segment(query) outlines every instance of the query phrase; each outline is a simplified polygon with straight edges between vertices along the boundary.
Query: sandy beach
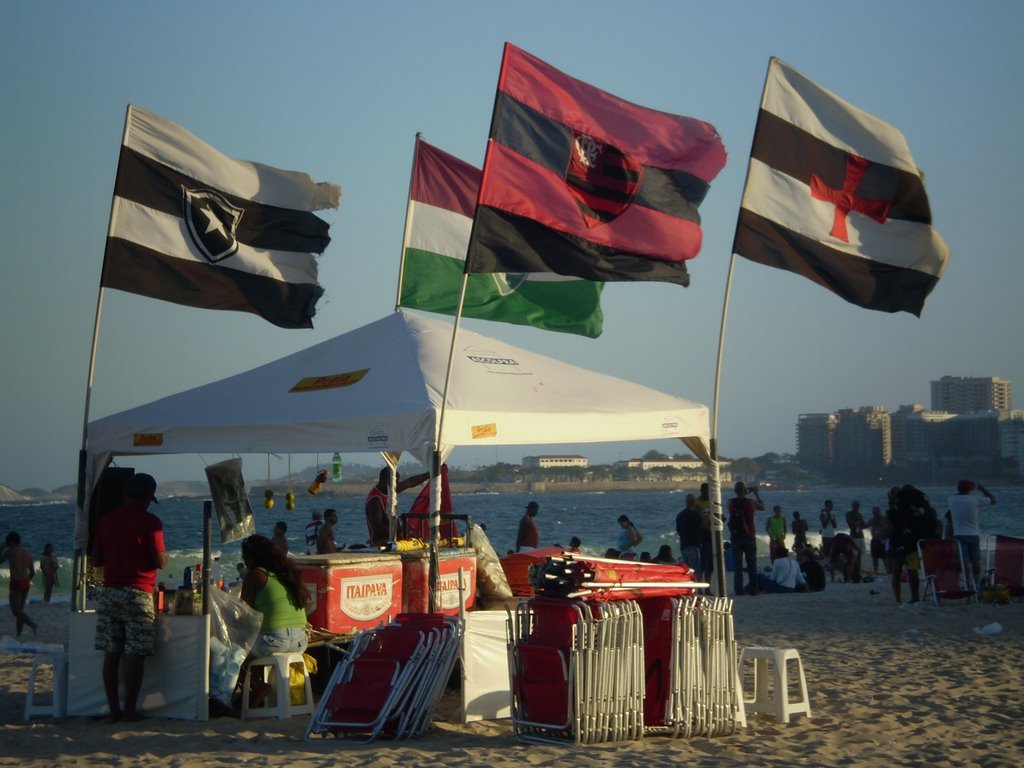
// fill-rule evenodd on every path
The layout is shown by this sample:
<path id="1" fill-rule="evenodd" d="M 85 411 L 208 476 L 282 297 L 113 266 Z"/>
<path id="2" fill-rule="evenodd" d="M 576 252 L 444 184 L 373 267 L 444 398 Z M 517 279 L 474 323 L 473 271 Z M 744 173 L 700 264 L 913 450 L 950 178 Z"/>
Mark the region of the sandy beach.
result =
<path id="1" fill-rule="evenodd" d="M 765 715 L 750 715 L 747 728 L 725 738 L 678 740 L 651 736 L 642 741 L 583 747 L 522 744 L 515 740 L 509 720 L 461 725 L 456 694 L 445 697 L 433 730 L 415 742 L 358 745 L 335 739 L 304 741 L 307 719 L 245 721 L 225 717 L 202 723 L 160 719 L 112 726 L 85 718 L 22 720 L 31 655 L 3 653 L 0 686 L 0 766 L 158 766 L 187 768 L 252 765 L 304 768 L 341 764 L 390 768 L 394 766 L 593 766 L 597 768 L 675 763 L 702 766 L 1020 766 L 1024 754 L 1024 603 L 1001 605 L 896 606 L 885 581 L 868 584 L 833 584 L 824 593 L 741 597 L 734 606 L 737 644 L 794 647 L 800 652 L 807 675 L 813 718 L 797 716 L 786 726 Z M 67 643 L 67 605 L 35 603 L 29 612 L 40 624 L 39 642 Z M 13 620 L 4 606 L 0 634 L 13 635 Z M 1000 633 L 985 636 L 974 631 L 998 621 Z"/>

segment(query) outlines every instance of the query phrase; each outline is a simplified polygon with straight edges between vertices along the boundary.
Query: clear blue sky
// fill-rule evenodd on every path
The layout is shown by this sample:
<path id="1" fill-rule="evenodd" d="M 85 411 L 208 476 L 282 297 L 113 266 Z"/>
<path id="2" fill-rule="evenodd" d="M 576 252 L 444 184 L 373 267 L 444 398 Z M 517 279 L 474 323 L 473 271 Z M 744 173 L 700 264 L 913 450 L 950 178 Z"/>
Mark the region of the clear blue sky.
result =
<path id="1" fill-rule="evenodd" d="M 739 260 L 734 278 L 721 394 L 720 451 L 725 457 L 794 451 L 797 414 L 865 405 L 929 404 L 929 381 L 944 375 L 1005 376 L 1024 388 L 1024 266 L 1020 246 L 1024 56 L 1018 37 L 1024 25 L 1024 4 L 1017 2 L 601 2 L 249 2 L 96 2 L 0 1 L 0 252 L 3 258 L 0 307 L 4 362 L 0 369 L 0 484 L 50 488 L 73 481 L 82 428 L 87 366 L 109 208 L 126 104 L 135 103 L 178 123 L 230 156 L 302 171 L 343 186 L 342 208 L 328 214 L 333 240 L 321 261 L 322 298 L 313 331 L 282 331 L 251 315 L 190 309 L 113 291 L 106 292 L 91 413 L 92 419 L 252 367 L 384 316 L 393 306 L 414 133 L 476 165 L 482 162 L 503 43 L 508 40 L 577 77 L 639 104 L 710 120 L 722 134 L 730 159 L 702 206 L 705 245 L 690 267 L 693 285 L 609 284 L 604 292 L 605 334 L 596 340 L 476 321 L 467 326 L 531 349 L 710 404 L 726 268 L 768 56 L 777 55 L 826 87 L 902 129 L 926 178 L 936 226 L 953 250 L 952 262 L 918 318 L 859 310 L 800 277 Z M 201 478 L 204 457 L 184 456 L 145 465 L 163 479 Z M 518 461 L 530 447 L 456 451 L 454 465 Z M 603 462 L 677 444 L 565 446 Z M 246 459 L 247 477 L 263 477 L 266 459 Z"/>

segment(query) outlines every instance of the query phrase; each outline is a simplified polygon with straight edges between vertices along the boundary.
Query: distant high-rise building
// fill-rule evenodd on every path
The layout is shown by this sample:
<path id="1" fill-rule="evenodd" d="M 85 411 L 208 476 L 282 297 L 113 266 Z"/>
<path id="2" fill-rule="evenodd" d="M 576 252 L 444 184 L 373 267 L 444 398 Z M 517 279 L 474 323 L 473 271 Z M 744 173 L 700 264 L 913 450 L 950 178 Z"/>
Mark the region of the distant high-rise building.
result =
<path id="1" fill-rule="evenodd" d="M 934 462 L 936 451 L 936 446 L 941 442 L 940 430 L 943 423 L 952 419 L 956 418 L 955 414 L 944 412 L 920 411 L 922 412 L 907 414 L 905 422 L 906 457 L 900 465 L 924 465 L 931 466 Z"/>
<path id="2" fill-rule="evenodd" d="M 1024 478 L 1024 410 L 1010 411 L 1005 419 L 1000 425 L 1000 435 L 1001 453 L 1004 464 L 1004 470 L 1011 474 L 1015 473 L 1017 477 Z"/>
<path id="3" fill-rule="evenodd" d="M 838 417 L 833 413 L 820 413 L 818 414 L 802 414 L 798 416 L 797 433 L 797 454 L 800 465 L 807 470 L 816 471 L 826 471 L 832 466 L 834 432 Z"/>
<path id="4" fill-rule="evenodd" d="M 850 409 L 844 409 L 837 412 L 838 420 L 834 434 L 833 461 L 834 468 L 844 477 L 853 481 L 865 480 L 878 476 L 891 461 L 891 439 L 889 415 L 881 405 Z"/>
<path id="5" fill-rule="evenodd" d="M 931 383 L 931 410 L 960 414 L 964 414 L 995 410 L 1010 410 L 1012 406 L 1011 382 L 997 377 L 966 377 L 944 376 L 940 379 Z"/>
<path id="6" fill-rule="evenodd" d="M 916 404 L 900 406 L 896 412 L 890 413 L 891 450 L 891 463 L 904 467 L 908 462 L 908 418 L 913 415 L 923 413 L 925 409 L 924 405 Z"/>
<path id="7" fill-rule="evenodd" d="M 800 414 L 797 425 L 797 459 L 804 469 L 824 474 L 834 481 L 851 483 L 872 481 L 888 476 L 927 482 L 948 481 L 970 476 L 1024 479 L 1024 411 L 1012 410 L 1011 381 L 997 378 L 971 378 L 946 376 L 931 383 L 932 411 L 919 404 L 900 406 L 894 413 L 886 413 L 882 406 L 844 409 L 829 413 Z"/>

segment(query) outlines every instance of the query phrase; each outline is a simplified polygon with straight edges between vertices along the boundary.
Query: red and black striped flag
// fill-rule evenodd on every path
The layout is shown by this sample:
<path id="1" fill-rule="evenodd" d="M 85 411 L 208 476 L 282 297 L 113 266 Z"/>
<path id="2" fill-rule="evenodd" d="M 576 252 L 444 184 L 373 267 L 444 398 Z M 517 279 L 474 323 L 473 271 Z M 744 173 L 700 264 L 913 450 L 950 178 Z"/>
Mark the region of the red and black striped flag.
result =
<path id="1" fill-rule="evenodd" d="M 472 236 L 466 261 L 466 272 L 555 273 L 596 281 L 650 280 L 689 284 L 685 261 L 699 253 L 702 237 L 698 208 L 727 157 L 716 129 L 707 122 L 640 107 L 569 76 L 506 42 Z"/>
<path id="2" fill-rule="evenodd" d="M 861 307 L 889 312 L 906 311 L 920 316 L 927 295 L 942 276 L 950 251 L 933 226 L 922 173 L 917 169 L 902 133 L 882 120 L 851 105 L 774 57 L 769 65 L 732 252 L 754 261 L 800 274 Z"/>

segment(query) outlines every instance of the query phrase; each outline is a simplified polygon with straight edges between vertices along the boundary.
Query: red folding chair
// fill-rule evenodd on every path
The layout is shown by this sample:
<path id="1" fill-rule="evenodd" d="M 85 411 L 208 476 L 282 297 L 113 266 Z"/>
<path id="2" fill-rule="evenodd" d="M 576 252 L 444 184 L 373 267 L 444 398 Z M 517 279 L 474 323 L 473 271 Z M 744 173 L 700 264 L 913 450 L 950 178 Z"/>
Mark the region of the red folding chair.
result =
<path id="1" fill-rule="evenodd" d="M 571 600 L 537 597 L 518 605 L 510 622 L 509 651 L 510 688 L 512 692 L 511 711 L 513 725 L 517 738 L 522 741 L 563 743 L 567 740 L 578 741 L 578 703 L 576 699 L 575 668 L 574 654 L 581 616 L 578 605 Z"/>
<path id="2" fill-rule="evenodd" d="M 392 624 L 366 634 L 353 643 L 348 656 L 336 667 L 306 733 L 307 738 L 314 733 L 364 739 L 367 743 L 377 738 L 388 724 L 397 716 L 396 712 L 407 696 L 420 664 L 429 651 L 432 640 L 429 633 L 417 628 L 407 628 L 397 624 Z"/>
<path id="3" fill-rule="evenodd" d="M 997 535 L 989 539 L 988 560 L 988 584 L 992 587 L 999 585 L 1007 587 L 1011 597 L 1024 597 L 1024 539 L 1002 535 Z"/>
<path id="4" fill-rule="evenodd" d="M 962 552 L 959 542 L 953 539 L 922 539 L 918 544 L 921 579 L 925 586 L 923 599 L 927 600 L 930 594 L 936 606 L 940 605 L 941 600 L 971 599 L 976 597 L 976 591 L 967 583 Z"/>

